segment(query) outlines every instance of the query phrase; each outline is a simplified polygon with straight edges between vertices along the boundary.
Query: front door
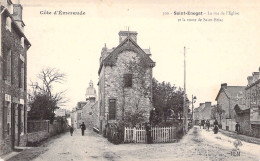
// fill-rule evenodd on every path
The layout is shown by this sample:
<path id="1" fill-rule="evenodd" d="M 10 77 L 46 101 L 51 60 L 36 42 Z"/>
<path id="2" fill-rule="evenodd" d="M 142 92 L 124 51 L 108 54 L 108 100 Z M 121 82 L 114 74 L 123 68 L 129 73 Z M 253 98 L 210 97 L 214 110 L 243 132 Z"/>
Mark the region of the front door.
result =
<path id="1" fill-rule="evenodd" d="M 13 103 L 11 103 L 11 143 L 12 149 L 14 149 L 15 141 L 15 104 Z"/>
<path id="2" fill-rule="evenodd" d="M 19 146 L 20 141 L 21 127 L 21 107 L 19 104 L 18 109 L 18 118 L 17 131 L 18 129 L 17 138 L 17 146 Z"/>

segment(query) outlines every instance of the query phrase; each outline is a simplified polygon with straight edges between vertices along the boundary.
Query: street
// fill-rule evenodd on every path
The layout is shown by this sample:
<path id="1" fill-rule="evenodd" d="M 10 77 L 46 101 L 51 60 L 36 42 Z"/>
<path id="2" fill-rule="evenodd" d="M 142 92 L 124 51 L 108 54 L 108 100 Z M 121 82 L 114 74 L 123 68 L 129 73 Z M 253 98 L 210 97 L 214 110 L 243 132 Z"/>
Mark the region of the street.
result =
<path id="1" fill-rule="evenodd" d="M 125 144 L 115 145 L 107 141 L 106 139 L 91 131 L 86 130 L 85 136 L 81 136 L 81 131 L 77 130 L 72 137 L 67 133 L 56 139 L 51 141 L 44 149 L 42 154 L 35 158 L 34 161 L 53 161 L 60 160 L 64 161 L 99 160 L 119 161 L 134 160 L 172 160 L 176 161 L 185 160 L 187 161 L 192 160 L 231 160 L 242 161 L 247 160 L 258 161 L 259 157 L 260 145 L 242 142 L 242 147 L 240 147 L 240 156 L 231 156 L 231 150 L 234 148 L 233 143 L 234 139 L 223 135 L 221 133 L 215 134 L 211 131 L 207 131 L 195 126 L 180 142 L 176 143 L 154 144 Z M 23 152 L 15 158 L 11 158 L 10 160 L 29 160 L 25 156 L 29 156 L 27 150 L 27 155 L 22 155 Z M 31 149 L 32 153 L 33 149 Z"/>

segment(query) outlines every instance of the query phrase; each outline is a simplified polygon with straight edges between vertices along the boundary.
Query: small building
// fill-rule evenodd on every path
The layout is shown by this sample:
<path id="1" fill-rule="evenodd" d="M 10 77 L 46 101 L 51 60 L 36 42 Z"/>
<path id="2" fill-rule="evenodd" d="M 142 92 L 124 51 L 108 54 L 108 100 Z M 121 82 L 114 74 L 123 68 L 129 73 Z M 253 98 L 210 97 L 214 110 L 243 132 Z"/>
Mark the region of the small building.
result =
<path id="1" fill-rule="evenodd" d="M 219 91 L 215 100 L 217 101 L 218 106 L 222 108 L 223 112 L 221 122 L 218 120 L 222 125 L 222 129 L 233 131 L 235 131 L 235 127 L 238 115 L 236 114 L 235 107 L 236 105 L 240 107 L 240 110 L 244 110 L 246 109 L 245 102 L 245 86 L 227 86 L 227 83 L 222 83 Z"/>
<path id="2" fill-rule="evenodd" d="M 260 137 L 260 75 L 259 77 L 260 69 L 259 67 L 259 72 L 253 72 L 252 76 L 250 76 L 246 79 L 248 79 L 248 84 L 246 88 L 245 87 L 246 93 L 246 105 L 247 109 L 250 109 L 250 120 L 251 128 L 255 136 Z"/>
<path id="3" fill-rule="evenodd" d="M 150 49 L 142 49 L 137 43 L 137 32 L 133 31 L 119 31 L 119 44 L 116 48 L 108 49 L 105 45 L 102 49 L 100 59 L 100 66 L 98 71 L 99 79 L 98 85 L 99 89 L 99 93 L 98 98 L 100 113 L 100 129 L 102 133 L 107 124 L 111 124 L 118 123 L 124 116 L 126 112 L 133 112 L 142 110 L 145 111 L 145 120 L 148 121 L 149 119 L 150 112 L 152 109 L 152 70 L 156 63 L 150 58 L 151 54 Z"/>
<path id="4" fill-rule="evenodd" d="M 1 88 L 0 97 L 0 114 L 1 118 L 0 123 L 0 155 L 11 151 L 17 146 L 25 146 L 27 142 L 27 74 L 27 51 L 31 45 L 24 33 L 24 27 L 25 25 L 22 18 L 22 13 L 23 9 L 22 5 L 18 3 L 14 4 L 12 0 L 3 0 L 0 4 L 0 36 L 1 40 L 0 45 L 0 90 Z"/>

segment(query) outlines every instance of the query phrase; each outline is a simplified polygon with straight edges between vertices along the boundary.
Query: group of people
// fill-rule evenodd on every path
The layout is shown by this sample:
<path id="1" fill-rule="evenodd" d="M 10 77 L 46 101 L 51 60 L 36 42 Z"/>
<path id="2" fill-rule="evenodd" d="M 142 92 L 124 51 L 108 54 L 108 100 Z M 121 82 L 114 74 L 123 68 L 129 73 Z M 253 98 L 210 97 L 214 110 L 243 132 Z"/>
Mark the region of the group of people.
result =
<path id="1" fill-rule="evenodd" d="M 209 132 L 210 125 L 210 121 L 208 120 L 204 121 L 206 120 L 201 120 L 200 127 L 200 129 L 202 125 L 203 129 L 205 129 L 206 128 Z M 213 122 L 214 127 L 213 128 L 214 134 L 217 134 L 219 129 L 219 125 L 217 120 L 215 118 L 214 124 Z"/>
<path id="2" fill-rule="evenodd" d="M 82 134 L 82 136 L 84 136 L 84 132 L 86 129 L 86 127 L 83 121 L 82 124 L 80 126 Z M 74 130 L 74 128 L 72 126 L 68 125 L 69 127 L 70 133 L 72 137 Z"/>
<path id="3" fill-rule="evenodd" d="M 202 125 L 203 129 L 207 128 L 208 131 L 210 127 L 210 123 L 209 120 L 206 120 L 206 123 L 205 120 L 201 120 L 200 127 L 200 129 Z M 213 128 L 214 134 L 217 134 L 221 125 L 222 124 L 219 125 L 217 120 L 215 119 L 214 123 L 213 124 Z M 239 122 L 236 122 L 235 129 L 236 133 L 239 133 L 240 131 L 240 126 Z"/>

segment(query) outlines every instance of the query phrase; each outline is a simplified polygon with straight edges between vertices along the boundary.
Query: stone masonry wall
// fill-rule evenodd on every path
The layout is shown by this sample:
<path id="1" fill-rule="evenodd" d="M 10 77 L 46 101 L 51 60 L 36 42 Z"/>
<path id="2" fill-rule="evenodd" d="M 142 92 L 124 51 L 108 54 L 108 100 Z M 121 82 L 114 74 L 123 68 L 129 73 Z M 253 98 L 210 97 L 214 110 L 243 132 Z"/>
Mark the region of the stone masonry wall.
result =
<path id="1" fill-rule="evenodd" d="M 152 78 L 152 69 L 148 67 L 146 70 L 142 69 L 138 64 L 140 60 L 139 54 L 132 51 L 124 51 L 119 54 L 116 65 L 111 67 L 106 65 L 104 74 L 105 76 L 105 82 L 104 86 L 105 90 L 105 110 L 108 114 L 109 99 L 116 99 L 116 120 L 122 120 L 123 112 L 139 110 L 146 110 L 146 119 L 148 122 L 149 115 L 150 109 L 151 111 L 152 106 L 150 102 L 149 97 L 151 98 L 151 94 L 152 84 L 151 82 Z M 132 87 L 124 87 L 124 74 L 133 74 Z"/>
<path id="2" fill-rule="evenodd" d="M 0 115 L 3 116 L 3 106 L 5 94 L 11 95 L 11 102 L 20 103 L 16 102 L 23 98 L 25 106 L 21 109 L 23 110 L 21 120 L 21 125 L 18 125 L 16 120 L 15 128 L 16 130 L 15 137 L 17 144 L 17 132 L 18 126 L 22 126 L 22 131 L 24 134 L 20 136 L 19 146 L 24 146 L 27 140 L 26 137 L 26 123 L 27 119 L 26 114 L 27 108 L 26 104 L 27 104 L 26 94 L 27 84 L 27 52 L 28 48 L 26 45 L 22 48 L 21 41 L 21 35 L 18 33 L 16 28 L 12 25 L 11 31 L 7 30 L 5 26 L 6 24 L 6 18 L 7 16 L 5 12 L 1 15 L 1 42 L 2 46 L 0 56 L 0 88 L 2 92 L 0 94 Z M 5 81 L 3 78 L 4 56 L 9 48 L 12 52 L 11 60 L 12 64 L 10 69 L 11 73 Z M 3 134 L 3 125 L 1 120 L 0 127 L 0 141 L 1 147 L 6 147 L 3 153 L 10 152 L 11 150 L 10 136 L 6 136 L 6 134 Z M 21 55 L 24 59 L 24 81 L 21 89 L 19 86 L 19 77 L 18 70 L 19 72 L 19 67 L 18 63 Z"/>

